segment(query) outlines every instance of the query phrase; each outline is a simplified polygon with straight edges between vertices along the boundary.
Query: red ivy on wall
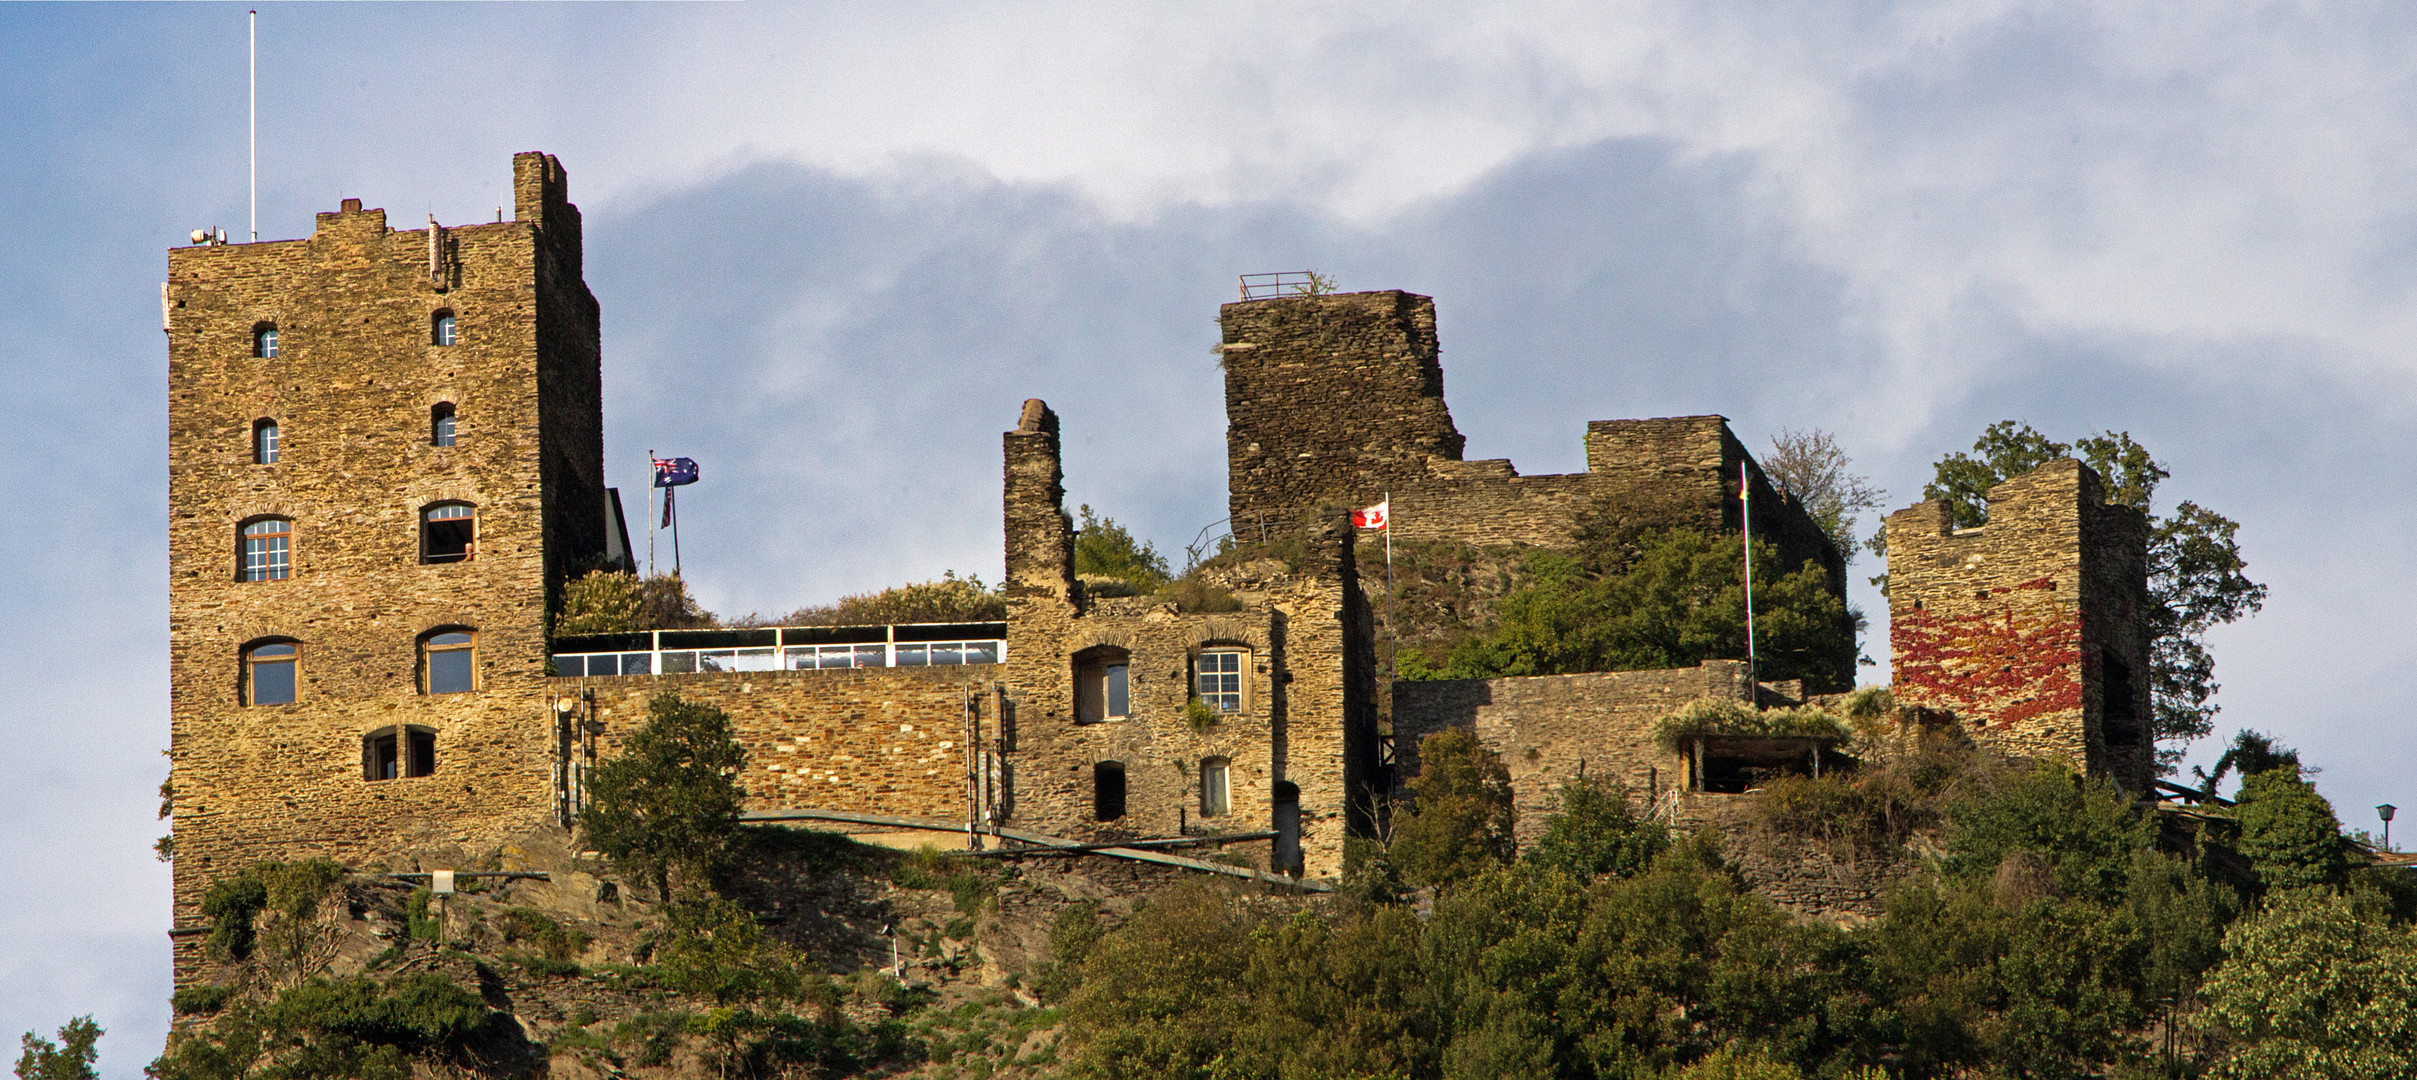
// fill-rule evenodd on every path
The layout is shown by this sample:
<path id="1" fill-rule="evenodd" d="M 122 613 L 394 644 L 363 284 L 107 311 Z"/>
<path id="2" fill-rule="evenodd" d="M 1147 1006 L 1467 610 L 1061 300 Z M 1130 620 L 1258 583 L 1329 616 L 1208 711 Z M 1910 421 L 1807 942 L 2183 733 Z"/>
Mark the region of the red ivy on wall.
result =
<path id="1" fill-rule="evenodd" d="M 2010 726 L 2048 713 L 2081 708 L 2081 622 L 2078 612 L 2050 601 L 1967 615 L 1940 615 L 1921 609 L 1892 616 L 1891 636 L 1896 682 L 1904 696 L 1924 704 L 1941 705 L 1992 726 Z M 1996 591 L 2000 595 L 2049 589 L 2047 578 Z"/>

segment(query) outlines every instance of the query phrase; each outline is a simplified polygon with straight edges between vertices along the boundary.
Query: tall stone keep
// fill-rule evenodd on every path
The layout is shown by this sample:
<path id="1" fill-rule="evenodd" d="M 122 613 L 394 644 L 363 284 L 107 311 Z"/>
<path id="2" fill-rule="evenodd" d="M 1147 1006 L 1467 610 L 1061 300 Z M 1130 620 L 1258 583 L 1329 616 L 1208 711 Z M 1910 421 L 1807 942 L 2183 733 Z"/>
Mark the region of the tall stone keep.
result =
<path id="1" fill-rule="evenodd" d="M 559 161 L 541 153 L 514 156 L 514 220 L 400 231 L 350 198 L 304 239 L 172 249 L 163 300 L 169 359 L 171 701 L 177 968 L 186 979 L 199 959 L 200 901 L 210 883 L 259 859 L 324 855 L 355 863 L 436 845 L 478 851 L 555 819 L 557 726 L 546 679 L 548 610 L 564 579 L 604 557 L 599 310 L 581 275 L 581 222 Z"/>
<path id="2" fill-rule="evenodd" d="M 1922 502 L 1886 518 L 1890 627 L 1896 697 L 1906 704 L 1948 709 L 1972 724 L 1975 738 L 2015 754 L 2058 759 L 2144 794 L 2154 775 L 2146 578 L 2147 517 L 2139 510 L 2106 502 L 2102 480 L 2083 463 L 2065 458 L 2002 482 L 1988 492 L 1986 525 L 1954 529 L 1944 502 Z"/>
<path id="3" fill-rule="evenodd" d="M 1224 304 L 1220 311 L 1228 425 L 1229 505 L 1237 536 L 1261 521 L 1295 522 L 1321 501 L 1374 502 L 1388 491 L 1427 481 L 1430 458 L 1459 461 L 1465 444 L 1445 405 L 1433 299 L 1397 290 L 1280 298 Z"/>

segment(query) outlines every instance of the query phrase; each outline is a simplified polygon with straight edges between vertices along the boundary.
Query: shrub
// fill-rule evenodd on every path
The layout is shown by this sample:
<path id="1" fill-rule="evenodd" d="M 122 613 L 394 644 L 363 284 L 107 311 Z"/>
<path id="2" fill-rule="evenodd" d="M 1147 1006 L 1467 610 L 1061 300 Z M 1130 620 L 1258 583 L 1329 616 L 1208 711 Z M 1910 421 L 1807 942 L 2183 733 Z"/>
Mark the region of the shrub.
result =
<path id="1" fill-rule="evenodd" d="M 2271 890 L 2342 885 L 2348 874 L 2347 846 L 2329 802 L 2301 777 L 2296 767 L 2277 767 L 2247 775 L 2242 781 L 2233 815 L 2240 825 L 2239 851 L 2250 863 L 2262 887 Z"/>
<path id="2" fill-rule="evenodd" d="M 832 605 L 804 608 L 792 613 L 783 620 L 786 625 L 869 625 L 915 623 L 1000 621 L 1006 618 L 1006 600 L 1003 594 L 988 589 L 977 575 L 960 578 L 951 570 L 938 580 L 916 583 L 874 592 L 845 596 Z"/>
<path id="3" fill-rule="evenodd" d="M 597 570 L 574 581 L 564 588 L 561 610 L 555 621 L 554 634 L 568 636 L 685 628 L 714 625 L 715 617 L 701 609 L 687 590 L 684 581 L 677 575 L 652 575 L 644 577 L 625 572 Z"/>
<path id="4" fill-rule="evenodd" d="M 650 701 L 648 722 L 630 736 L 621 755 L 596 767 L 590 780 L 591 803 L 578 820 L 589 841 L 618 867 L 652 882 L 662 896 L 670 897 L 675 884 L 682 889 L 706 888 L 725 867 L 746 792 L 736 780 L 745 763 L 746 753 L 732 735 L 728 715 L 713 706 L 687 703 L 667 692 Z"/>
<path id="5" fill-rule="evenodd" d="M 1545 833 L 1522 857 L 1522 861 L 1536 866 L 1559 869 L 1583 881 L 1602 876 L 1630 877 L 1644 870 L 1669 844 L 1668 832 L 1660 824 L 1636 819 L 1629 806 L 1627 789 L 1619 783 L 1604 784 L 1580 776 L 1562 787 L 1559 810 L 1548 819 Z"/>
<path id="6" fill-rule="evenodd" d="M 1515 851 L 1515 810 L 1507 772 L 1497 756 L 1467 729 L 1453 728 L 1427 736 L 1419 743 L 1420 771 L 1410 784 L 1415 809 L 1397 811 L 1388 855 L 1408 886 L 1449 884 L 1509 862 Z"/>

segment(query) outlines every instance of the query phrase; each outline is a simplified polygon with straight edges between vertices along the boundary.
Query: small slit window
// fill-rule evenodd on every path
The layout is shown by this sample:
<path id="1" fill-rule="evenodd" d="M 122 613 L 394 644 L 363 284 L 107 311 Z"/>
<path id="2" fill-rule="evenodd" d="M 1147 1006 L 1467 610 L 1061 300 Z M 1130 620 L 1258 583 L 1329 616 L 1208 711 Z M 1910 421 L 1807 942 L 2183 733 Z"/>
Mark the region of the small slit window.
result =
<path id="1" fill-rule="evenodd" d="M 1195 692 L 1198 698 L 1210 708 L 1222 712 L 1241 712 L 1245 707 L 1245 675 L 1249 666 L 1247 651 L 1235 649 L 1206 649 L 1199 653 L 1195 662 L 1196 683 Z"/>
<path id="2" fill-rule="evenodd" d="M 1121 649 L 1103 647 L 1078 654 L 1076 658 L 1076 722 L 1095 723 L 1103 720 L 1124 719 L 1130 715 L 1130 671 L 1129 654 Z"/>
<path id="3" fill-rule="evenodd" d="M 426 508 L 422 515 L 422 563 L 448 563 L 468 560 L 474 554 L 475 534 L 475 510 L 471 505 L 460 503 L 445 503 Z"/>
<path id="4" fill-rule="evenodd" d="M 257 358 L 277 358 L 279 354 L 279 332 L 275 324 L 263 323 L 256 326 L 253 333 L 253 356 Z"/>
<path id="5" fill-rule="evenodd" d="M 456 408 L 451 402 L 440 402 L 431 407 L 431 442 L 433 446 L 448 447 L 456 444 Z"/>
<path id="6" fill-rule="evenodd" d="M 1105 761 L 1094 764 L 1094 819 L 1101 822 L 1114 821 L 1124 816 L 1126 811 L 1126 771 L 1122 762 Z"/>
<path id="7" fill-rule="evenodd" d="M 468 692 L 474 689 L 475 673 L 475 634 L 465 630 L 449 630 L 428 635 L 422 642 L 422 690 L 428 694 L 444 694 Z"/>
<path id="8" fill-rule="evenodd" d="M 294 703 L 297 696 L 298 646 L 291 642 L 268 642 L 251 646 L 243 654 L 243 700 L 246 705 L 273 705 Z"/>
<path id="9" fill-rule="evenodd" d="M 239 536 L 239 579 L 248 582 L 284 580 L 290 576 L 291 558 L 292 524 L 288 519 L 266 518 L 242 524 Z"/>
<path id="10" fill-rule="evenodd" d="M 435 771 L 435 732 L 431 729 L 414 724 L 379 729 L 364 736 L 362 754 L 364 779 L 373 782 L 432 775 Z"/>
<path id="11" fill-rule="evenodd" d="M 1200 812 L 1203 817 L 1220 817 L 1230 812 L 1229 759 L 1222 757 L 1209 757 L 1200 762 Z"/>
<path id="12" fill-rule="evenodd" d="M 251 451 L 254 464 L 275 464 L 279 460 L 280 444 L 280 431 L 277 422 L 272 419 L 263 418 L 254 422 Z"/>
<path id="13" fill-rule="evenodd" d="M 431 330 L 431 344 L 435 346 L 451 346 L 456 344 L 456 317 L 450 310 L 436 312 L 432 317 Z"/>

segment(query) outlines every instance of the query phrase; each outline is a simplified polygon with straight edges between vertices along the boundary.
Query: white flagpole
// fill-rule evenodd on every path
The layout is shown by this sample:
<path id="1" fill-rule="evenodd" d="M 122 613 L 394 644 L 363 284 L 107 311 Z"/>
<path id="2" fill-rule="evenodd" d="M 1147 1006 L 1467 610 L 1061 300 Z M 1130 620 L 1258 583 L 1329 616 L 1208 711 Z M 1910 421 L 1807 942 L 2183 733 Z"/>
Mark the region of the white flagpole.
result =
<path id="1" fill-rule="evenodd" d="M 1746 463 L 1741 459 L 1740 466 L 1741 533 L 1743 541 L 1745 603 L 1748 638 L 1749 690 L 1755 704 L 1759 703 L 1759 689 L 1754 610 L 1752 600 L 1752 588 L 1753 582 L 1751 556 L 1750 485 Z"/>
<path id="2" fill-rule="evenodd" d="M 1395 618 L 1395 590 L 1393 567 L 1393 549 L 1390 525 L 1391 521 L 1390 496 L 1389 490 L 1384 497 L 1384 527 L 1387 563 L 1387 616 L 1389 643 L 1388 668 L 1388 681 L 1398 678 L 1398 633 Z"/>
<path id="3" fill-rule="evenodd" d="M 649 461 L 649 503 L 647 511 L 649 545 L 646 575 L 652 577 L 655 572 L 655 537 L 657 522 L 655 501 L 658 488 L 653 484 L 655 467 L 652 449 L 648 451 Z"/>
<path id="4" fill-rule="evenodd" d="M 250 238 L 252 242 L 258 242 L 257 210 L 257 9 L 248 12 L 249 93 L 250 191 Z"/>

